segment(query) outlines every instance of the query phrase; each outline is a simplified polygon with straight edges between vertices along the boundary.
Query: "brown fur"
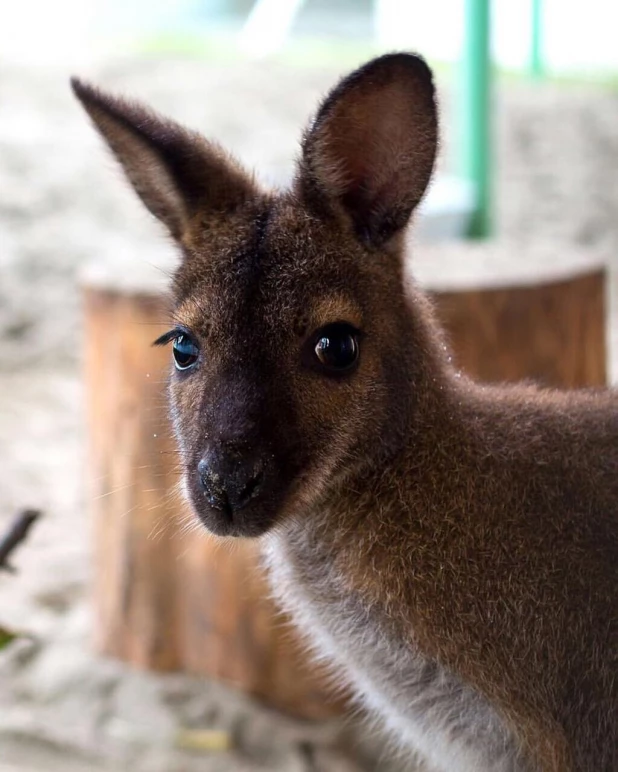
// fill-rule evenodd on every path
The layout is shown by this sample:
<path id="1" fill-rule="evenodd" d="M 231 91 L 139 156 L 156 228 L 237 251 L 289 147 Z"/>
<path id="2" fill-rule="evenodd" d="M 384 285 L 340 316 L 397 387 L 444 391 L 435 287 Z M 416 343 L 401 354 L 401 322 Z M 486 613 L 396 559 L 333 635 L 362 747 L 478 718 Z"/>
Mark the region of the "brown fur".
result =
<path id="1" fill-rule="evenodd" d="M 561 393 L 528 386 L 483 387 L 455 374 L 430 304 L 418 289 L 403 282 L 401 233 L 427 186 L 436 154 L 437 124 L 431 75 L 420 58 L 401 54 L 380 57 L 346 78 L 326 99 L 304 138 L 298 175 L 290 191 L 268 196 L 211 144 L 150 112 L 77 83 L 74 90 L 110 144 L 146 205 L 165 223 L 185 253 L 176 281 L 176 320 L 199 343 L 200 357 L 195 369 L 173 375 L 170 388 L 173 417 L 184 460 L 186 487 L 197 514 L 216 534 L 264 536 L 272 555 L 274 585 L 300 622 L 324 650 L 333 654 L 372 706 L 394 700 L 389 719 L 405 744 L 407 721 L 431 744 L 433 728 L 422 723 L 430 715 L 452 751 L 449 769 L 576 770 L 591 772 L 618 769 L 617 603 L 618 557 L 618 397 L 611 391 Z M 206 452 L 238 469 L 258 458 L 264 474 L 257 495 L 231 515 L 209 507 L 195 470 Z M 333 322 L 347 322 L 359 331 L 360 360 L 353 372 L 334 376 L 321 370 L 313 352 L 316 331 Z"/>

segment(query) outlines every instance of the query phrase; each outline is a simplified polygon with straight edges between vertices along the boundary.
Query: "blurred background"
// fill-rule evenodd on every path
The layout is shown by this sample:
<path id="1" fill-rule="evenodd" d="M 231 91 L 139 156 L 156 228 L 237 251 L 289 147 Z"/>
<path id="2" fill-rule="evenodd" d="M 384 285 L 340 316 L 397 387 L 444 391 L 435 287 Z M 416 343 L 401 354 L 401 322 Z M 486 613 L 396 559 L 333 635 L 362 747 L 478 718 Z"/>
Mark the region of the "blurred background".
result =
<path id="1" fill-rule="evenodd" d="M 104 266 L 109 275 L 167 276 L 176 259 L 171 245 L 134 196 L 70 93 L 68 77 L 75 73 L 113 92 L 129 94 L 218 140 L 252 168 L 267 185 L 285 185 L 292 173 L 301 131 L 323 95 L 339 77 L 376 54 L 392 50 L 417 50 L 435 68 L 441 101 L 442 145 L 436 178 L 420 210 L 411 239 L 411 262 L 429 282 L 448 265 L 458 286 L 537 281 L 539 273 L 560 279 L 605 266 L 607 378 L 618 377 L 616 291 L 618 254 L 618 6 L 606 0 L 432 0 L 92 0 L 0 2 L 0 535 L 27 506 L 44 514 L 11 560 L 17 573 L 0 572 L 0 771 L 147 770 L 282 770 L 303 772 L 407 769 L 405 760 L 388 760 L 388 747 L 350 719 L 302 720 L 214 679 L 135 668 L 93 645 L 96 612 L 91 591 L 95 545 L 87 480 L 82 283 Z"/>

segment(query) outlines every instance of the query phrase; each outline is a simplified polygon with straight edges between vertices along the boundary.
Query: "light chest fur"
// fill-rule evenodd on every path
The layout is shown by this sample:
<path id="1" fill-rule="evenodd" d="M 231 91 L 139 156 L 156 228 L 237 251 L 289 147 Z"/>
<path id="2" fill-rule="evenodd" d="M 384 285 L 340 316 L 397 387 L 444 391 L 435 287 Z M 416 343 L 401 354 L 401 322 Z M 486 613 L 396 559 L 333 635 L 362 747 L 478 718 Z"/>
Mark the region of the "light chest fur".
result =
<path id="1" fill-rule="evenodd" d="M 265 544 L 264 553 L 275 595 L 304 633 L 317 658 L 326 661 L 337 681 L 350 687 L 372 717 L 379 717 L 402 756 L 420 754 L 431 770 L 447 772 L 530 772 L 534 769 L 519 754 L 516 740 L 487 700 L 439 664 L 425 657 L 414 645 L 394 640 L 379 620 L 380 610 L 368 608 L 349 592 L 342 592 L 342 577 L 325 561 L 317 543 L 304 532 L 300 523 L 293 528 L 269 538 Z"/>

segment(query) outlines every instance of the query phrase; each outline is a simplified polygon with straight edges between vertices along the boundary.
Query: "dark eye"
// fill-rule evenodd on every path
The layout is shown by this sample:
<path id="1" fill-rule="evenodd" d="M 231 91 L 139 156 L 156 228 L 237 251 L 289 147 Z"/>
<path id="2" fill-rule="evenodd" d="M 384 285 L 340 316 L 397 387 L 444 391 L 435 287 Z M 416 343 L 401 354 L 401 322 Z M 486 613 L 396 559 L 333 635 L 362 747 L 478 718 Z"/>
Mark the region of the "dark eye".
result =
<path id="1" fill-rule="evenodd" d="M 354 328 L 344 323 L 336 323 L 327 326 L 318 332 L 314 351 L 317 358 L 322 367 L 333 372 L 343 372 L 349 370 L 356 364 L 359 355 L 358 334 Z"/>
<path id="2" fill-rule="evenodd" d="M 194 366 L 197 361 L 199 353 L 199 349 L 195 341 L 189 336 L 185 334 L 181 334 L 173 340 L 173 354 L 175 365 L 178 370 L 186 370 Z"/>

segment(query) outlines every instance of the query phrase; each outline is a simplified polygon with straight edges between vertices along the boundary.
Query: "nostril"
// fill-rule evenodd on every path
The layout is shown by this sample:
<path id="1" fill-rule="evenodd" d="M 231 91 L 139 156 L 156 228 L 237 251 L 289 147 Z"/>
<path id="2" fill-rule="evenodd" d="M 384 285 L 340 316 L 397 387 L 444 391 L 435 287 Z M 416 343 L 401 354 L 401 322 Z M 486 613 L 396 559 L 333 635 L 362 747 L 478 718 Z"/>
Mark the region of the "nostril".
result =
<path id="1" fill-rule="evenodd" d="M 262 488 L 266 477 L 264 468 L 261 460 L 257 459 L 250 463 L 240 463 L 228 454 L 217 458 L 208 453 L 197 465 L 197 481 L 208 503 L 211 507 L 231 516 L 235 510 L 242 508 L 255 498 Z"/>
<path id="2" fill-rule="evenodd" d="M 197 468 L 200 487 L 203 491 L 208 502 L 212 507 L 224 513 L 228 516 L 232 514 L 232 505 L 229 499 L 224 480 L 222 475 L 218 472 L 203 458 L 199 463 Z"/>
<path id="3" fill-rule="evenodd" d="M 214 507 L 224 513 L 225 516 L 231 517 L 233 513 L 233 508 L 225 491 L 223 491 L 220 496 L 210 498 L 209 503 Z"/>
<path id="4" fill-rule="evenodd" d="M 246 504 L 258 491 L 264 479 L 264 471 L 259 471 L 242 489 L 239 493 L 239 504 Z"/>

